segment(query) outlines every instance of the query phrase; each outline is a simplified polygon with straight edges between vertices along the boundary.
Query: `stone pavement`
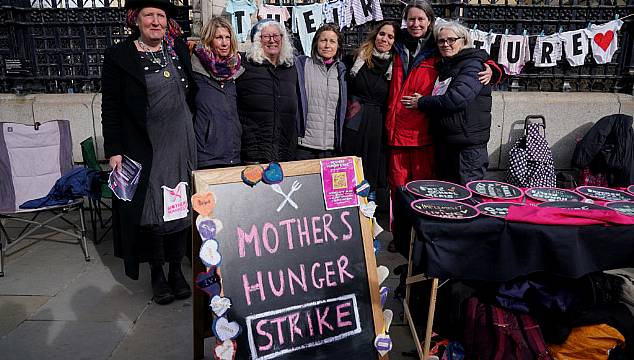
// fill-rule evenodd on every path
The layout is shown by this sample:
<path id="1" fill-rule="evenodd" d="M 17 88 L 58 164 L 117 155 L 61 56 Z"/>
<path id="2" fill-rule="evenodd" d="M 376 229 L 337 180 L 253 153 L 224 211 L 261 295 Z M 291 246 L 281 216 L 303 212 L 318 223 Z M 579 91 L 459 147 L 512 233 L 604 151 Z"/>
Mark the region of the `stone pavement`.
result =
<path id="1" fill-rule="evenodd" d="M 162 306 L 153 304 L 148 267 L 143 268 L 138 282 L 124 276 L 121 260 L 113 256 L 111 231 L 100 245 L 95 245 L 89 240 L 90 262 L 85 262 L 80 246 L 50 241 L 25 241 L 12 248 L 5 267 L 5 276 L 0 278 L 0 358 L 4 360 L 110 359 L 117 360 L 142 359 L 191 359 L 193 355 L 192 300 L 176 301 L 170 305 Z M 390 296 L 386 307 L 394 311 L 395 317 L 391 329 L 394 348 L 390 355 L 392 360 L 411 359 L 401 353 L 416 351 L 409 330 L 397 316 L 402 312 L 401 304 Z M 380 251 L 377 262 L 391 269 L 406 262 L 401 255 Z M 385 282 L 393 290 L 398 284 L 398 276 L 391 274 Z M 379 237 L 384 250 L 391 239 L 391 234 L 386 231 Z M 205 345 L 206 359 L 211 359 L 212 338 Z M 43 234 L 41 238 L 60 241 L 65 238 Z M 188 259 L 183 264 L 187 276 L 191 278 Z M 385 218 L 379 218 L 381 224 L 385 226 Z"/>

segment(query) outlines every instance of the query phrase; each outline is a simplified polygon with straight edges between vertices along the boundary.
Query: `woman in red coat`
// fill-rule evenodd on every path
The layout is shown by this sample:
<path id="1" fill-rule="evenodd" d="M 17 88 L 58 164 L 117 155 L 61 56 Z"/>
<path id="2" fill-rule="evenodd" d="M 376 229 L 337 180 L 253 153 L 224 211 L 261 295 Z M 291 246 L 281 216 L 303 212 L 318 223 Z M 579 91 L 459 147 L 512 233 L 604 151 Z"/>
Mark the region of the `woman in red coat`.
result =
<path id="1" fill-rule="evenodd" d="M 434 149 L 430 130 L 429 115 L 419 110 L 415 100 L 420 96 L 431 95 L 438 74 L 436 68 L 440 58 L 432 30 L 435 18 L 431 4 L 425 0 L 413 0 L 404 8 L 403 17 L 407 25 L 406 29 L 400 31 L 396 39 L 392 81 L 390 87 L 386 127 L 387 140 L 390 151 L 388 162 L 388 181 L 392 194 L 399 187 L 410 181 L 420 179 L 435 179 Z M 482 83 L 488 84 L 492 76 L 491 68 L 487 66 L 479 75 Z M 391 242 L 387 250 L 396 251 L 394 246 Z M 490 66 L 495 64 L 489 61 Z"/>

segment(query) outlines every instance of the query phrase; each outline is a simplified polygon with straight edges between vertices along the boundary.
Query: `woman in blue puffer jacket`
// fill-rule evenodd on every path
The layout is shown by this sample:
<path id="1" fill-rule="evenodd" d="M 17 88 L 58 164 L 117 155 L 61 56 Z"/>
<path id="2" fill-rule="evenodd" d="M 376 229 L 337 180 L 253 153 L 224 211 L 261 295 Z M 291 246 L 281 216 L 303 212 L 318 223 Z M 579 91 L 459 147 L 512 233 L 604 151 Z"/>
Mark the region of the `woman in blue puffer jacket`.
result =
<path id="1" fill-rule="evenodd" d="M 242 127 L 238 116 L 236 98 L 236 87 L 235 80 L 245 71 L 241 64 L 241 57 L 237 50 L 236 36 L 232 29 L 231 24 L 224 17 L 213 17 L 202 30 L 200 43 L 195 46 L 192 56 L 192 67 L 194 74 L 194 78 L 199 88 L 196 98 L 196 110 L 194 118 L 194 127 L 197 144 L 198 169 L 211 168 L 237 164 L 241 162 L 240 158 Z"/>

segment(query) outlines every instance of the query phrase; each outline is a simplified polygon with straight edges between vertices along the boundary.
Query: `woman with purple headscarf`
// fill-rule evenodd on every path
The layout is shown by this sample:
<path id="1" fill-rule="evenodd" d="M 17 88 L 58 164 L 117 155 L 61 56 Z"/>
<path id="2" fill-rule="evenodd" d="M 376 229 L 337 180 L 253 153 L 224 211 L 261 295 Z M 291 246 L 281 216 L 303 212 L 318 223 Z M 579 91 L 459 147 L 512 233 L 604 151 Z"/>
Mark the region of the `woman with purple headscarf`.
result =
<path id="1" fill-rule="evenodd" d="M 102 76 L 102 122 L 105 153 L 113 170 L 121 173 L 124 156 L 140 163 L 142 167 L 137 188 L 131 201 L 113 200 L 114 255 L 123 258 L 126 275 L 134 279 L 139 278 L 139 262 L 150 262 L 153 301 L 162 305 L 190 297 L 192 291 L 181 271 L 181 262 L 186 252 L 191 212 L 189 179 L 191 172 L 196 165 L 196 149 L 192 118 L 196 85 L 194 81 L 187 46 L 180 38 L 181 30 L 172 18 L 176 9 L 168 0 L 127 0 L 125 4 L 127 11 L 127 26 L 133 31 L 131 36 L 107 49 L 104 56 Z M 166 279 L 163 267 L 165 262 L 169 263 L 169 272 Z"/>

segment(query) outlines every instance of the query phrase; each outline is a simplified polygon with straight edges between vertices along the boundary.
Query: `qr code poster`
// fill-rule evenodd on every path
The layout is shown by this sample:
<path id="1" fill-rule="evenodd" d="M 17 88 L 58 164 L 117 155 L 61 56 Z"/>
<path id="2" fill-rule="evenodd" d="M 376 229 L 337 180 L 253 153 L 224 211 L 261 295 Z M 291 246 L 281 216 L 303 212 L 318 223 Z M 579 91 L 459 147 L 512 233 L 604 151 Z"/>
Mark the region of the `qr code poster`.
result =
<path id="1" fill-rule="evenodd" d="M 322 185 L 326 209 L 329 210 L 357 206 L 360 204 L 355 189 L 357 182 L 356 172 L 354 159 L 350 157 L 348 158 L 325 159 L 321 161 L 321 169 Z"/>

